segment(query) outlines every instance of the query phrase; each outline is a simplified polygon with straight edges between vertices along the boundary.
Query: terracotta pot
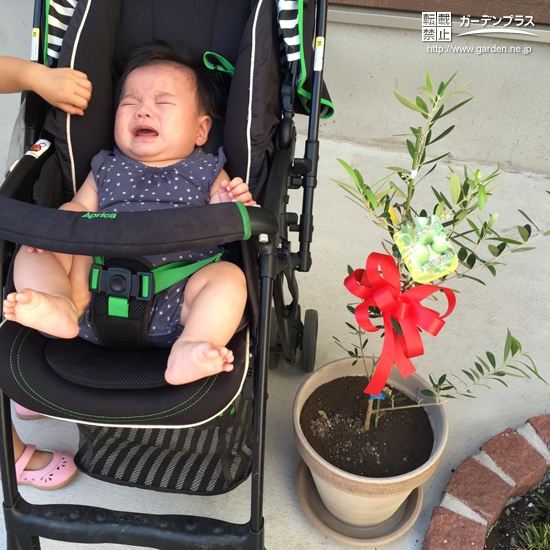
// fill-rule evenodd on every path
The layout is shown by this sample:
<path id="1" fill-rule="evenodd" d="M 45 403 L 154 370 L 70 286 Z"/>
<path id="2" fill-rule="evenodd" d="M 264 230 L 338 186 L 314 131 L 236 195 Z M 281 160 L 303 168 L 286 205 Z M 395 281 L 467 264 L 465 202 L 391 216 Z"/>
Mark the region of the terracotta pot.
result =
<path id="1" fill-rule="evenodd" d="M 406 474 L 384 478 L 372 478 L 351 474 L 339 469 L 322 458 L 310 445 L 300 428 L 300 416 L 303 405 L 313 391 L 323 384 L 340 377 L 365 374 L 363 365 L 359 362 L 352 367 L 353 360 L 349 358 L 335 361 L 324 366 L 311 374 L 303 383 L 299 389 L 294 402 L 293 419 L 295 438 L 300 455 L 309 468 L 320 497 L 330 513 L 340 520 L 353 526 L 366 527 L 377 525 L 391 517 L 408 497 L 412 491 L 424 483 L 434 472 L 441 458 L 448 437 L 448 425 L 444 409 L 440 406 L 425 407 L 434 433 L 434 445 L 429 459 L 424 465 Z M 421 389 L 431 389 L 430 385 L 415 372 L 404 380 L 397 370 L 393 369 L 388 383 L 414 400 L 421 398 L 426 404 L 435 400 L 420 394 Z"/>

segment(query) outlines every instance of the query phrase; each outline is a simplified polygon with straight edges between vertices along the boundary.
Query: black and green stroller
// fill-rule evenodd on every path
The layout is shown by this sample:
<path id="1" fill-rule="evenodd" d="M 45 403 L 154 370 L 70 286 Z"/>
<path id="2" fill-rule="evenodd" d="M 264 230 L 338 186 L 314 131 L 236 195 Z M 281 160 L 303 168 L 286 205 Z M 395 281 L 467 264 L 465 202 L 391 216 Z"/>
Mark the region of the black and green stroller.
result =
<path id="1" fill-rule="evenodd" d="M 235 368 L 229 376 L 213 376 L 182 386 L 167 386 L 163 376 L 169 350 L 140 344 L 119 318 L 105 330 L 106 348 L 81 339 L 59 340 L 6 320 L 0 325 L 2 480 L 8 550 L 40 549 L 40 538 L 87 543 L 108 543 L 163 549 L 264 549 L 263 476 L 268 365 L 274 351 L 292 364 L 301 348 L 303 369 L 313 371 L 317 330 L 316 311 L 301 314 L 295 272 L 310 270 L 313 226 L 312 203 L 317 180 L 319 118 L 333 112 L 322 81 L 327 1 L 240 0 L 232 2 L 177 0 L 37 0 L 34 25 L 45 39 L 35 49 L 41 63 L 71 67 L 85 72 L 95 88 L 84 117 L 74 117 L 49 107 L 33 93 L 24 94 L 24 152 L 0 189 L 0 238 L 3 291 L 12 292 L 11 261 L 18 244 L 60 252 L 104 256 L 107 277 L 147 278 L 140 268 L 140 256 L 220 245 L 226 246 L 245 273 L 248 287 L 247 326 L 236 334 L 229 346 L 235 353 Z M 139 45 L 160 40 L 170 45 L 183 45 L 202 57 L 219 75 L 228 93 L 225 120 L 211 134 L 205 150 L 214 152 L 223 143 L 228 159 L 227 172 L 248 182 L 261 209 L 231 203 L 161 211 L 122 213 L 112 218 L 56 210 L 76 192 L 88 173 L 92 156 L 113 146 L 113 88 L 130 52 Z M 139 521 L 127 521 L 134 513 L 74 504 L 37 505 L 26 502 L 18 492 L 12 449 L 10 399 L 44 415 L 77 423 L 81 439 L 75 461 L 82 472 L 112 483 L 185 494 L 216 495 L 234 489 L 252 474 L 250 520 L 243 524 L 192 516 L 139 514 Z M 293 119 L 295 112 L 309 115 L 310 124 L 303 158 L 295 158 L 296 132 Z M 303 208 L 300 215 L 287 212 L 288 189 L 303 189 Z M 141 300 L 127 296 L 129 322 Z M 299 251 L 291 251 L 289 231 L 299 232 Z M 120 298 L 120 290 L 111 285 L 110 295 Z"/>

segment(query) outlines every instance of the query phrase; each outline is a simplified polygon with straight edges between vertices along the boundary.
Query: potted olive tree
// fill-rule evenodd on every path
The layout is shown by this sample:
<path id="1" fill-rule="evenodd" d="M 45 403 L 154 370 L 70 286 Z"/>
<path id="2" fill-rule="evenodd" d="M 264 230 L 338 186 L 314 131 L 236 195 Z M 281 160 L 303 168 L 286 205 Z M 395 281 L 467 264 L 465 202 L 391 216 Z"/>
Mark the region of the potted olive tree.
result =
<path id="1" fill-rule="evenodd" d="M 494 277 L 505 255 L 532 250 L 533 241 L 545 235 L 524 211 L 518 210 L 525 224 L 517 226 L 517 234 L 507 237 L 496 231 L 498 213 L 488 214 L 486 206 L 499 184 L 500 166 L 486 176 L 476 169 L 449 170 L 444 185 L 430 184 L 434 199 L 431 204 L 417 204 L 417 189 L 448 154 L 430 158 L 427 152 L 432 145 L 450 135 L 454 128 L 441 123 L 474 98 L 462 89 L 450 91 L 456 74 L 436 87 L 427 71 L 420 95 L 413 101 L 394 91 L 399 102 L 422 117 L 422 125 L 411 127 L 405 141 L 411 158 L 411 167 L 391 166 L 387 176 L 373 185 L 367 184 L 358 170 L 339 159 L 351 182 L 335 182 L 386 232 L 381 251 L 369 254 L 364 269 L 349 269 L 344 284 L 357 301 L 347 306 L 357 323 L 346 323 L 358 339 L 350 348 L 336 340 L 349 357 L 324 366 L 307 377 L 296 395 L 293 414 L 295 437 L 302 461 L 298 472 L 298 490 L 300 501 L 309 518 L 328 535 L 351 545 L 365 547 L 388 543 L 408 530 L 418 515 L 422 501 L 422 484 L 436 470 L 449 433 L 442 402 L 460 396 L 472 397 L 473 387 L 486 385 L 510 376 L 542 379 L 533 361 L 509 331 L 506 337 L 502 359 L 489 350 L 477 356 L 472 365 L 459 365 L 458 372 L 425 381 L 416 373 L 412 358 L 423 354 L 422 338 L 427 334 L 437 336 L 457 303 L 452 284 L 459 277 L 486 284 L 476 276 L 476 270 L 488 270 Z M 366 334 L 380 331 L 384 340 L 380 358 L 369 357 Z"/>

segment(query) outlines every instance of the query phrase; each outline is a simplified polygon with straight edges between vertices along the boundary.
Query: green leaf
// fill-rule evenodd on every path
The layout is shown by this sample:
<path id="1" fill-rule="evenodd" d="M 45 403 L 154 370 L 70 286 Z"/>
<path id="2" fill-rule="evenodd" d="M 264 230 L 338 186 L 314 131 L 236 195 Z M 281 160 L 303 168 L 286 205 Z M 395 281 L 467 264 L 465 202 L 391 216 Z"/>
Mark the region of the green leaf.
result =
<path id="1" fill-rule="evenodd" d="M 408 151 L 413 161 L 415 160 L 416 152 L 414 144 L 409 140 L 406 140 Z"/>
<path id="2" fill-rule="evenodd" d="M 479 185 L 478 190 L 478 205 L 480 212 L 484 208 L 486 201 L 486 190 L 484 186 L 483 185 Z"/>
<path id="3" fill-rule="evenodd" d="M 438 201 L 444 201 L 446 205 L 449 209 L 453 209 L 451 204 L 442 192 L 437 191 L 432 185 L 431 188 L 434 194 Z M 435 167 L 436 166 L 432 167 L 435 168 Z"/>
<path id="4" fill-rule="evenodd" d="M 524 211 L 518 209 L 519 212 L 532 224 L 533 224 L 538 231 L 540 229 L 537 226 Z"/>
<path id="5" fill-rule="evenodd" d="M 520 236 L 523 241 L 523 242 L 527 242 L 529 239 L 529 231 L 523 226 L 517 226 L 517 229 Z"/>
<path id="6" fill-rule="evenodd" d="M 366 199 L 368 200 L 370 204 L 372 209 L 375 210 L 378 208 L 378 204 L 379 204 L 374 194 L 370 188 L 369 186 L 365 185 L 363 190 L 363 194 Z"/>
<path id="7" fill-rule="evenodd" d="M 345 323 L 351 330 L 356 331 L 357 331 L 357 327 L 348 322 Z"/>
<path id="8" fill-rule="evenodd" d="M 450 191 L 453 204 L 457 204 L 460 198 L 461 190 L 461 183 L 458 175 L 453 171 L 450 177 Z"/>
<path id="9" fill-rule="evenodd" d="M 469 371 L 462 369 L 462 372 L 472 381 L 470 382 L 475 382 L 475 379 L 473 375 Z"/>
<path id="10" fill-rule="evenodd" d="M 399 167 L 389 166 L 391 167 L 386 167 L 386 169 L 391 170 L 397 173 L 402 173 L 410 175 L 410 171 L 409 170 L 405 168 Z"/>
<path id="11" fill-rule="evenodd" d="M 454 79 L 458 73 L 458 71 L 456 71 L 445 84 L 443 90 L 444 92 L 450 84 Z"/>
<path id="12" fill-rule="evenodd" d="M 472 97 L 471 97 L 466 100 L 458 104 L 442 114 L 441 114 L 439 118 L 442 118 L 453 112 L 461 107 L 473 99 Z"/>
<path id="13" fill-rule="evenodd" d="M 435 104 L 435 97 L 432 91 L 427 87 L 422 86 L 424 87 L 419 87 L 419 89 L 425 93 L 428 97 L 433 105 L 434 102 Z"/>
<path id="14" fill-rule="evenodd" d="M 496 246 L 489 244 L 488 247 L 489 252 L 495 257 L 497 257 L 499 254 L 500 253 L 498 248 Z"/>
<path id="15" fill-rule="evenodd" d="M 416 105 L 422 109 L 425 113 L 426 118 L 428 115 L 429 110 L 426 104 L 422 98 L 418 96 L 416 98 Z"/>
<path id="16" fill-rule="evenodd" d="M 468 252 L 466 248 L 462 247 L 461 247 L 458 252 L 458 257 L 460 261 L 465 261 L 468 255 Z"/>
<path id="17" fill-rule="evenodd" d="M 393 92 L 396 97 L 400 103 L 404 105 L 406 107 L 414 111 L 419 112 L 425 115 L 429 115 L 428 114 L 427 110 L 425 110 L 418 106 L 398 92 L 394 90 Z"/>
<path id="18" fill-rule="evenodd" d="M 430 91 L 433 91 L 433 84 L 428 70 L 426 70 L 425 76 L 425 80 L 426 86 Z"/>
<path id="19" fill-rule="evenodd" d="M 456 216 L 457 222 L 458 223 L 462 221 L 468 216 L 469 212 L 466 210 L 458 212 Z"/>
<path id="20" fill-rule="evenodd" d="M 523 247 L 515 249 L 514 249 L 509 252 L 513 253 L 518 253 L 530 251 L 536 249 L 536 247 Z"/>
<path id="21" fill-rule="evenodd" d="M 364 187 L 363 179 L 360 173 L 343 160 L 338 158 L 337 160 L 344 168 L 348 174 L 352 179 L 359 192 L 362 192 L 362 188 Z"/>
<path id="22" fill-rule="evenodd" d="M 449 155 L 451 153 L 449 152 L 442 155 L 440 156 L 427 162 L 422 162 L 423 165 L 427 165 L 436 162 L 441 159 Z"/>
<path id="23" fill-rule="evenodd" d="M 420 393 L 426 396 L 431 397 L 435 397 L 435 393 L 429 390 L 425 389 L 426 390 L 421 390 L 421 392 Z"/>
<path id="24" fill-rule="evenodd" d="M 520 342 L 515 338 L 512 335 L 511 344 L 511 348 L 512 356 L 514 356 L 522 349 L 521 346 Z"/>
<path id="25" fill-rule="evenodd" d="M 473 364 L 475 365 L 477 370 L 481 376 L 484 376 L 485 372 L 484 373 L 483 368 L 477 361 Z"/>
<path id="26" fill-rule="evenodd" d="M 507 336 L 505 342 L 504 352 L 503 359 L 504 362 L 508 359 L 512 345 L 512 338 L 513 338 L 509 329 L 507 331 Z"/>
<path id="27" fill-rule="evenodd" d="M 550 236 L 550 230 L 548 231 L 547 231 L 542 235 L 545 236 Z"/>
<path id="28" fill-rule="evenodd" d="M 487 223 L 488 228 L 490 229 L 496 222 L 498 218 L 498 213 L 496 213 L 491 215 Z"/>
<path id="29" fill-rule="evenodd" d="M 489 366 L 485 360 L 478 356 L 477 357 L 477 358 L 483 367 L 487 372 L 490 372 L 491 370 Z M 475 363 L 477 367 L 478 364 L 479 363 Z M 483 372 L 482 373 L 483 375 Z"/>
<path id="30" fill-rule="evenodd" d="M 494 266 L 489 264 L 485 266 L 490 272 L 493 276 L 496 276 L 496 270 Z"/>
<path id="31" fill-rule="evenodd" d="M 493 240 L 506 244 L 521 245 L 522 243 L 523 242 L 512 239 L 501 237 L 494 237 L 490 240 Z"/>
<path id="32" fill-rule="evenodd" d="M 350 313 L 355 314 L 355 308 L 350 305 L 346 305 L 347 309 Z"/>
<path id="33" fill-rule="evenodd" d="M 445 209 L 445 201 L 441 200 L 437 206 L 436 205 L 435 212 L 434 212 L 436 216 L 440 217 L 443 213 Z"/>
<path id="34" fill-rule="evenodd" d="M 460 277 L 466 278 L 477 282 L 485 286 L 486 286 L 485 282 L 480 279 L 477 278 L 469 275 L 463 274 L 461 274 Z"/>
<path id="35" fill-rule="evenodd" d="M 454 125 L 450 127 L 449 127 L 432 141 L 429 143 L 432 144 L 438 141 L 448 135 L 455 127 Z"/>
<path id="36" fill-rule="evenodd" d="M 402 198 L 406 198 L 406 194 L 396 185 L 392 182 L 390 181 L 389 183 L 390 187 L 394 190 L 396 195 Z"/>
<path id="37" fill-rule="evenodd" d="M 499 378 L 496 378 L 492 377 L 489 379 L 495 380 L 501 383 L 506 387 L 508 387 L 508 385 L 504 381 Z M 496 372 L 495 375 L 497 374 Z"/>
<path id="38" fill-rule="evenodd" d="M 478 237 L 480 236 L 480 232 L 479 229 L 473 221 L 469 219 L 466 219 L 467 222 Z"/>
<path id="39" fill-rule="evenodd" d="M 496 360 L 494 354 L 491 352 L 487 351 L 486 354 L 487 357 L 489 361 L 493 368 L 497 367 L 496 366 Z"/>

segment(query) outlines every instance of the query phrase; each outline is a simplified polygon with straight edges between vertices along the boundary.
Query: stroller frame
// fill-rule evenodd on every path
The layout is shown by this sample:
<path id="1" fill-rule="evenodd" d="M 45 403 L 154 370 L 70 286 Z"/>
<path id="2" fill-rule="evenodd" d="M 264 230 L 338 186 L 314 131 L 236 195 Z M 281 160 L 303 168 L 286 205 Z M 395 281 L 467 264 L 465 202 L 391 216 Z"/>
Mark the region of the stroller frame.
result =
<path id="1" fill-rule="evenodd" d="M 40 537 L 68 542 L 108 543 L 173 550 L 186 549 L 190 550 L 221 549 L 264 550 L 264 529 L 263 506 L 267 381 L 270 352 L 282 351 L 286 361 L 293 364 L 305 328 L 300 319 L 298 292 L 294 271 L 309 271 L 311 264 L 310 244 L 313 230 L 312 204 L 316 185 L 319 147 L 318 136 L 323 74 L 322 67 L 314 71 L 308 136 L 305 145 L 304 159 L 294 159 L 296 132 L 293 120 L 294 87 L 295 73 L 290 71 L 283 86 L 283 117 L 275 137 L 276 146 L 268 181 L 264 208 L 276 213 L 280 221 L 279 234 L 265 239 L 265 230 L 261 224 L 251 230 L 254 235 L 261 235 L 259 252 L 260 302 L 263 306 L 259 321 L 259 335 L 254 373 L 253 444 L 250 519 L 247 523 L 237 524 L 218 519 L 185 515 L 158 515 L 128 512 L 75 504 L 54 504 L 38 505 L 27 502 L 19 493 L 15 471 L 11 425 L 10 399 L 0 390 L 0 463 L 3 492 L 3 507 L 6 529 L 6 549 L 11 550 L 40 550 Z M 12 172 L 0 192 L 3 196 L 28 201 L 36 177 L 46 159 L 46 154 L 40 160 L 25 156 Z M 286 214 L 287 188 L 305 188 L 300 223 L 296 214 Z M 318 0 L 315 37 L 325 37 L 327 14 L 327 0 Z M 13 254 L 14 245 L 0 239 L 0 274 L 4 285 L 7 275 L 5 268 Z M 27 121 L 25 143 L 27 147 L 36 141 L 41 124 Z M 291 253 L 288 230 L 299 231 L 299 252 Z M 283 296 L 283 282 L 286 277 L 293 303 L 285 307 Z M 279 343 L 274 347 L 272 319 L 274 312 Z M 36 7 L 34 27 L 39 27 L 40 10 Z M 274 308 L 266 307 L 274 297 Z"/>

